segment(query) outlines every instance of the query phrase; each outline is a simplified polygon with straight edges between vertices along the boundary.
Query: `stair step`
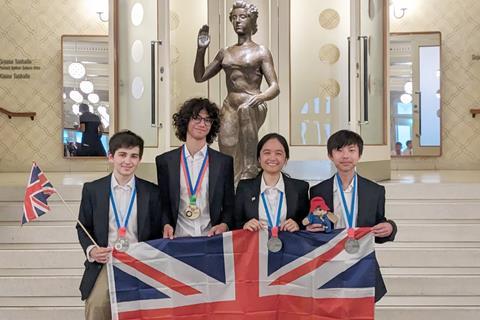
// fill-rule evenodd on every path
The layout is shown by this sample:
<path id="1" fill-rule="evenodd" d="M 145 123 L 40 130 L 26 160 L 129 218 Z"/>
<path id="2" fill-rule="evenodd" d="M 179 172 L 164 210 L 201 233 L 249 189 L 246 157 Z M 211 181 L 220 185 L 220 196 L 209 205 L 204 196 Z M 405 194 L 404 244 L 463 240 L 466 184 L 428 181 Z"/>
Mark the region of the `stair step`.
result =
<path id="1" fill-rule="evenodd" d="M 0 277 L 0 297 L 32 297 L 30 296 L 43 297 L 47 296 L 54 297 L 80 297 L 80 293 L 78 288 L 80 283 L 81 277 L 73 276 L 33 276 L 29 277 Z"/>
<path id="2" fill-rule="evenodd" d="M 464 306 L 471 307 L 478 306 L 479 302 L 479 296 L 410 296 L 397 296 L 385 295 L 377 305 L 378 307 L 411 306 L 436 306 L 440 307 L 453 306 L 451 307 L 460 306 Z"/>
<path id="3" fill-rule="evenodd" d="M 477 306 L 473 307 L 456 306 L 450 307 L 439 307 L 441 306 L 425 307 L 419 306 L 391 307 L 377 306 L 375 313 L 375 320 L 432 320 L 476 320 L 480 319 L 480 307 Z"/>
<path id="4" fill-rule="evenodd" d="M 382 267 L 405 267 L 409 268 L 414 267 L 430 267 L 434 268 L 441 267 L 476 267 L 480 268 L 480 248 L 382 248 L 376 247 L 376 255 L 379 262 Z"/>
<path id="5" fill-rule="evenodd" d="M 0 250 L 0 269 L 4 269 L 8 268 L 13 269 L 38 269 L 61 268 L 69 269 L 76 268 L 83 268 L 83 263 L 85 259 L 82 249 L 73 250 L 63 249 L 65 250 Z"/>
<path id="6" fill-rule="evenodd" d="M 480 183 L 444 183 L 440 184 L 434 183 L 413 183 L 409 184 L 390 182 L 381 183 L 385 186 L 386 192 L 386 198 L 389 200 L 396 200 L 400 199 L 407 200 L 422 200 L 426 199 L 445 200 L 480 200 L 480 195 L 477 190 L 480 190 Z"/>
<path id="7" fill-rule="evenodd" d="M 33 320 L 31 319 L 40 320 L 84 320 L 84 307 L 53 307 L 50 306 L 46 307 L 0 307 L 0 314 L 3 320 Z"/>
<path id="8" fill-rule="evenodd" d="M 458 221 L 465 220 L 471 220 L 480 219 L 480 201 L 474 200 L 406 200 L 395 200 L 387 199 L 385 212 L 387 217 L 396 221 L 403 220 L 429 220 L 432 222 L 447 220 L 454 220 Z"/>
<path id="9" fill-rule="evenodd" d="M 73 216 L 65 205 L 61 202 L 57 202 L 49 201 L 49 206 L 51 209 L 51 211 L 43 215 L 33 222 L 34 224 L 56 221 L 62 222 L 67 221 L 75 221 L 78 217 L 80 202 L 76 201 L 67 202 L 73 212 Z M 4 223 L 7 222 L 12 224 L 10 225 L 19 225 L 22 217 L 23 211 L 23 203 L 17 202 L 0 202 L 0 222 Z"/>
<path id="10" fill-rule="evenodd" d="M 385 275 L 384 278 L 389 295 L 398 296 L 477 296 L 480 303 L 480 275 Z"/>
<path id="11" fill-rule="evenodd" d="M 1 226 L 2 230 L 0 233 L 0 244 L 9 244 L 30 243 L 34 244 L 47 243 L 74 243 L 78 244 L 77 232 L 75 228 L 75 222 L 68 226 L 46 226 L 33 223 L 22 226 L 24 227 L 16 226 Z"/>

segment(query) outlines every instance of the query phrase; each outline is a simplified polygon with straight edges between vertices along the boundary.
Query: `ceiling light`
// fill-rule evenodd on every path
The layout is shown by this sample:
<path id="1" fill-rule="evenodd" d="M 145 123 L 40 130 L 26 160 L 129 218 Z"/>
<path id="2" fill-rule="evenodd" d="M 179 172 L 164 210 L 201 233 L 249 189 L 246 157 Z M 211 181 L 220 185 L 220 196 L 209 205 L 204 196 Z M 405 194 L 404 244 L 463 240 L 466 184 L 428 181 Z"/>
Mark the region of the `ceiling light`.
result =
<path id="1" fill-rule="evenodd" d="M 406 82 L 404 86 L 404 91 L 409 94 L 411 95 L 413 91 L 412 85 L 413 86 L 411 81 L 408 82 Z"/>
<path id="2" fill-rule="evenodd" d="M 87 80 L 84 80 L 80 82 L 79 86 L 81 90 L 82 91 L 87 94 L 92 93 L 94 88 L 93 83 L 91 81 Z"/>
<path id="3" fill-rule="evenodd" d="M 90 93 L 88 96 L 88 100 L 92 103 L 97 103 L 99 102 L 99 98 L 98 94 L 94 93 Z"/>
<path id="4" fill-rule="evenodd" d="M 405 93 L 400 96 L 400 99 L 403 104 L 408 104 L 412 102 L 412 96 L 409 94 Z"/>
<path id="5" fill-rule="evenodd" d="M 76 90 L 71 90 L 69 94 L 70 99 L 78 103 L 81 103 L 83 100 L 83 96 L 80 92 Z"/>
<path id="6" fill-rule="evenodd" d="M 68 67 L 68 73 L 72 78 L 76 79 L 80 79 L 84 77 L 86 72 L 85 68 L 82 63 L 76 62 L 72 62 Z"/>

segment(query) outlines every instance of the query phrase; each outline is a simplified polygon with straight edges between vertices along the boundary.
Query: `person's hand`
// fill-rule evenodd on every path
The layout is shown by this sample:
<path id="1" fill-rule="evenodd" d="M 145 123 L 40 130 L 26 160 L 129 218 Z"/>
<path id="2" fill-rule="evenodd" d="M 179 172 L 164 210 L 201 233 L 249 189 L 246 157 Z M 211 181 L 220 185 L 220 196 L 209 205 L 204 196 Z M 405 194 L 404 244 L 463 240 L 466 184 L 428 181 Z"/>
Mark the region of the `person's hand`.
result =
<path id="1" fill-rule="evenodd" d="M 282 222 L 280 226 L 280 231 L 283 231 L 294 232 L 299 230 L 299 226 L 294 220 L 290 218 Z"/>
<path id="2" fill-rule="evenodd" d="M 372 227 L 372 231 L 375 237 L 386 237 L 390 236 L 393 230 L 393 228 L 391 224 L 387 222 L 382 222 Z"/>
<path id="3" fill-rule="evenodd" d="M 257 94 L 255 95 L 251 96 L 247 103 L 248 107 L 255 107 L 265 102 L 265 100 L 261 94 Z"/>
<path id="4" fill-rule="evenodd" d="M 306 226 L 306 230 L 312 232 L 321 232 L 325 231 L 325 226 L 322 224 L 310 224 Z"/>
<path id="5" fill-rule="evenodd" d="M 108 262 L 110 258 L 112 250 L 112 248 L 104 247 L 94 247 L 89 253 L 90 257 L 99 263 L 104 264 Z"/>
<path id="6" fill-rule="evenodd" d="M 243 229 L 251 231 L 258 231 L 262 229 L 266 229 L 267 227 L 267 225 L 263 222 L 261 222 L 254 218 L 253 218 L 244 224 Z"/>
<path id="7" fill-rule="evenodd" d="M 172 239 L 174 238 L 174 232 L 173 228 L 170 224 L 166 224 L 164 227 L 163 232 L 163 238 L 167 238 Z"/>
<path id="8" fill-rule="evenodd" d="M 221 224 L 216 225 L 211 228 L 207 234 L 208 237 L 215 235 L 218 235 L 222 233 L 227 231 L 228 230 L 228 226 L 224 223 L 219 223 Z"/>
<path id="9" fill-rule="evenodd" d="M 209 26 L 207 25 L 203 25 L 200 29 L 198 33 L 197 40 L 197 44 L 198 48 L 207 48 L 209 45 L 210 41 L 209 30 Z"/>

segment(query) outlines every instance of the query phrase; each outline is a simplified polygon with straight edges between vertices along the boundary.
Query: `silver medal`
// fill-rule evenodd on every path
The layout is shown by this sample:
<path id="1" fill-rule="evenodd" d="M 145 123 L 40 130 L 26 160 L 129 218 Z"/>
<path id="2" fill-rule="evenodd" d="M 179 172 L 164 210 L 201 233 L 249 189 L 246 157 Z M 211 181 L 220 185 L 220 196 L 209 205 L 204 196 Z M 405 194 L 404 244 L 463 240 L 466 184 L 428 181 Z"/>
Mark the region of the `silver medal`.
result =
<path id="1" fill-rule="evenodd" d="M 348 238 L 345 244 L 345 251 L 350 254 L 354 254 L 358 252 L 360 248 L 359 241 L 356 239 L 354 239 Z"/>
<path id="2" fill-rule="evenodd" d="M 129 240 L 124 237 L 119 237 L 114 243 L 114 248 L 118 251 L 124 252 L 128 250 L 129 246 Z"/>
<path id="3" fill-rule="evenodd" d="M 278 252 L 282 249 L 283 245 L 281 240 L 277 237 L 270 237 L 267 243 L 267 247 L 269 251 L 274 253 Z"/>

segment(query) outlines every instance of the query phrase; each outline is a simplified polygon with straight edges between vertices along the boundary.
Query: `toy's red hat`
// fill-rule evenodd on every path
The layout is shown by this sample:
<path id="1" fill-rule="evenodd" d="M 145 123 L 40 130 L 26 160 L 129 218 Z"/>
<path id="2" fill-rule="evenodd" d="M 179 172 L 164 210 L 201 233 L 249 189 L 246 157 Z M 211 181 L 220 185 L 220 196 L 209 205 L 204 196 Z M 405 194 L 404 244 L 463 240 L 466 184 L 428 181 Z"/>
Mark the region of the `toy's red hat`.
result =
<path id="1" fill-rule="evenodd" d="M 310 200 L 310 212 L 313 212 L 316 208 L 320 208 L 322 210 L 326 211 L 330 211 L 329 207 L 327 205 L 322 197 L 318 196 L 316 196 Z"/>

